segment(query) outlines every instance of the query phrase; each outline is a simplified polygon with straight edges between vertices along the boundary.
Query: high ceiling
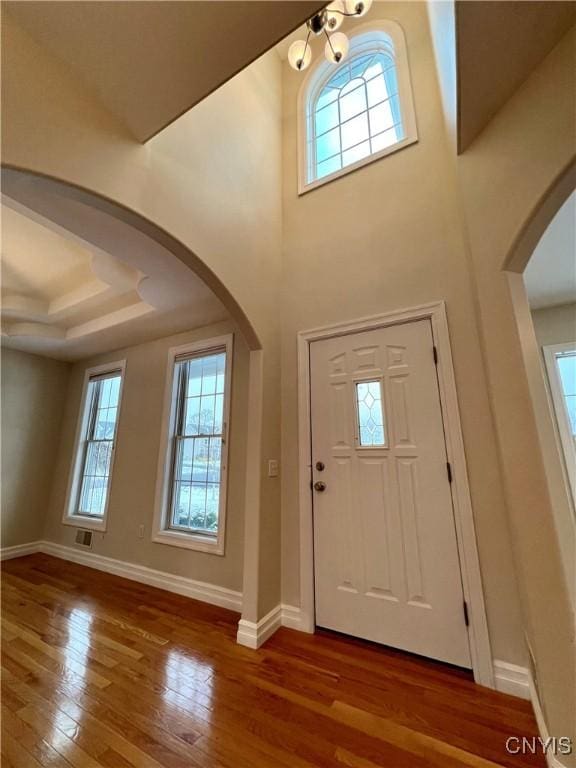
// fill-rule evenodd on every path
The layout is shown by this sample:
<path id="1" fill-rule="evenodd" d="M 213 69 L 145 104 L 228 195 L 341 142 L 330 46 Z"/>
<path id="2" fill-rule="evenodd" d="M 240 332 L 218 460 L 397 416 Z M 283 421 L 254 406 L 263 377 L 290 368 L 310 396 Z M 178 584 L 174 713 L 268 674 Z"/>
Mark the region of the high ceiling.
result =
<path id="1" fill-rule="evenodd" d="M 31 0 L 27 2 L 11 1 L 2 4 L 29 34 L 68 66 L 125 125 L 139 141 L 146 141 L 221 85 L 291 32 L 323 4 L 310 0 L 232 0 L 182 2 L 169 0 L 117 0 L 113 2 L 74 0 L 59 2 Z"/>
<path id="2" fill-rule="evenodd" d="M 533 0 L 528 2 L 491 0 L 481 1 L 457 0 L 456 5 L 456 38 L 458 93 L 458 143 L 460 153 L 465 150 L 521 84 L 553 48 L 576 21 L 576 3 L 559 1 L 545 2 Z"/>
<path id="3" fill-rule="evenodd" d="M 568 199 L 560 209 L 541 238 L 528 264 L 524 277 L 530 305 L 532 309 L 536 309 L 576 302 L 576 191 Z"/>
<path id="4" fill-rule="evenodd" d="M 2 281 L 1 302 L 2 345 L 63 360 L 73 360 L 182 331 L 226 318 L 227 314 L 221 303 L 200 279 L 178 262 L 156 264 L 142 251 L 142 262 L 123 260 L 101 250 L 89 248 L 41 217 L 6 199 L 2 207 L 2 250 L 0 260 Z"/>

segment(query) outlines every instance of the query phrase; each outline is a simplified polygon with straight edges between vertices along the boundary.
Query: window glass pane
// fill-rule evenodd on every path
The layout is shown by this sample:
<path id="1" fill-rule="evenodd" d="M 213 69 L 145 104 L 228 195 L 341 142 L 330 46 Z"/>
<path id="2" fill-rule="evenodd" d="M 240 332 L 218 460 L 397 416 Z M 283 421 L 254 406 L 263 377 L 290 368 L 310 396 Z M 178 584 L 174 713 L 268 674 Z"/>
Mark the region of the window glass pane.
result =
<path id="1" fill-rule="evenodd" d="M 351 164 L 389 147 L 403 139 L 404 133 L 396 69 L 393 55 L 384 51 L 353 57 L 340 65 L 322 90 L 317 100 L 310 105 L 314 121 L 308 118 L 309 136 L 307 170 L 311 181 L 325 177 Z"/>
<path id="2" fill-rule="evenodd" d="M 322 90 L 318 99 L 316 103 L 316 108 L 317 110 L 321 109 L 329 104 L 333 103 L 338 98 L 339 92 L 339 88 L 334 88 L 327 86 Z"/>
<path id="3" fill-rule="evenodd" d="M 370 64 L 377 60 L 373 53 L 368 55 L 359 57 L 351 60 L 349 66 L 351 79 L 360 77 L 361 76 L 367 77 L 365 74 Z"/>
<path id="4" fill-rule="evenodd" d="M 389 102 L 385 102 L 377 106 L 372 108 L 369 113 L 370 127 L 370 132 L 372 136 L 374 136 L 393 127 L 394 123 L 391 107 Z"/>
<path id="5" fill-rule="evenodd" d="M 563 392 L 565 396 L 576 395 L 576 355 L 565 355 L 563 356 L 558 356 L 557 360 Z"/>
<path id="6" fill-rule="evenodd" d="M 109 407 L 117 407 L 118 405 L 120 389 L 121 376 L 118 375 L 107 380 L 110 382 L 110 390 Z"/>
<path id="7" fill-rule="evenodd" d="M 316 154 L 317 162 L 320 163 L 340 152 L 340 135 L 339 128 L 335 128 L 317 139 L 316 146 Z"/>
<path id="8" fill-rule="evenodd" d="M 572 354 L 560 355 L 556 357 L 560 378 L 563 393 L 569 418 L 572 435 L 576 437 L 576 355 Z"/>
<path id="9" fill-rule="evenodd" d="M 367 91 L 368 105 L 373 106 L 384 101 L 389 98 L 389 95 L 384 78 L 380 75 L 369 80 L 366 87 Z"/>
<path id="10" fill-rule="evenodd" d="M 364 158 L 371 154 L 370 142 L 366 141 L 343 153 L 343 166 L 347 166 Z"/>
<path id="11" fill-rule="evenodd" d="M 88 515 L 98 517 L 104 516 L 109 484 L 113 445 L 116 432 L 121 380 L 121 373 L 110 376 L 97 377 L 89 381 L 85 406 L 87 410 L 86 418 L 87 422 L 85 437 L 81 447 L 83 459 L 77 505 L 73 514 Z"/>
<path id="12" fill-rule="evenodd" d="M 576 437 L 576 395 L 568 395 L 565 399 L 570 422 L 571 430 L 573 436 Z"/>
<path id="13" fill-rule="evenodd" d="M 82 480 L 78 513 L 102 517 L 104 515 L 112 452 L 112 442 L 91 442 L 87 444 L 85 467 Z"/>
<path id="14" fill-rule="evenodd" d="M 318 163 L 316 177 L 318 178 L 322 178 L 341 169 L 342 167 L 341 159 L 340 155 L 336 155 L 336 156 L 322 163 Z"/>
<path id="15" fill-rule="evenodd" d="M 340 109 L 340 120 L 343 122 L 367 109 L 366 90 L 363 80 L 357 79 L 347 84 L 342 90 L 339 101 Z"/>
<path id="16" fill-rule="evenodd" d="M 201 397 L 194 397 L 186 398 L 185 433 L 187 435 L 195 435 L 200 433 L 200 413 Z"/>
<path id="17" fill-rule="evenodd" d="M 191 494 L 191 483 L 176 482 L 175 487 L 175 500 L 173 508 L 173 525 L 178 526 L 188 526 L 189 522 Z"/>
<path id="18" fill-rule="evenodd" d="M 197 358 L 191 360 L 186 363 L 180 363 L 180 365 L 184 365 L 188 364 L 188 373 L 187 396 L 198 396 L 201 394 L 202 384 L 202 358 Z"/>
<path id="19" fill-rule="evenodd" d="M 94 436 L 96 440 L 101 440 L 106 439 L 112 440 L 114 436 L 117 416 L 117 408 L 105 408 L 101 409 L 98 409 L 96 417 L 95 434 Z"/>
<path id="20" fill-rule="evenodd" d="M 376 136 L 371 139 L 372 147 L 372 152 L 377 152 L 387 148 L 397 143 L 399 139 L 395 127 Z"/>
<path id="21" fill-rule="evenodd" d="M 363 114 L 346 123 L 341 126 L 342 142 L 342 150 L 348 149 L 368 139 L 369 135 L 367 114 Z"/>
<path id="22" fill-rule="evenodd" d="M 356 392 L 359 438 L 359 446 L 384 446 L 386 442 L 382 403 L 381 384 L 380 379 L 371 381 L 359 382 L 356 385 Z"/>
<path id="23" fill-rule="evenodd" d="M 315 115 L 315 125 L 316 135 L 318 136 L 337 126 L 339 122 L 339 116 L 338 103 L 334 102 L 323 109 L 317 111 Z"/>
<path id="24" fill-rule="evenodd" d="M 177 412 L 174 452 L 174 474 L 172 484 L 172 498 L 171 527 L 213 534 L 217 533 L 221 475 L 222 434 L 223 428 L 226 366 L 226 354 L 220 352 L 176 363 L 176 374 L 181 366 L 187 366 L 184 391 L 177 390 L 177 411 L 184 409 L 183 419 Z M 181 425 L 182 432 L 178 434 L 178 425 Z"/>

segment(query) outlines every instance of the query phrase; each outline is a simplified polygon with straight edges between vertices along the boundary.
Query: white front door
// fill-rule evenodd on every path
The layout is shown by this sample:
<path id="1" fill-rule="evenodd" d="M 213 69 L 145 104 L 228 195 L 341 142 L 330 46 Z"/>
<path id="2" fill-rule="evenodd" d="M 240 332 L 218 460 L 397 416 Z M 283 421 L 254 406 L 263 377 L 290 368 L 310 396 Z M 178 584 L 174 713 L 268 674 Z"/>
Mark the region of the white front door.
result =
<path id="1" fill-rule="evenodd" d="M 317 625 L 465 667 L 471 667 L 457 543 L 430 320 L 419 320 L 310 343 L 316 618 Z"/>

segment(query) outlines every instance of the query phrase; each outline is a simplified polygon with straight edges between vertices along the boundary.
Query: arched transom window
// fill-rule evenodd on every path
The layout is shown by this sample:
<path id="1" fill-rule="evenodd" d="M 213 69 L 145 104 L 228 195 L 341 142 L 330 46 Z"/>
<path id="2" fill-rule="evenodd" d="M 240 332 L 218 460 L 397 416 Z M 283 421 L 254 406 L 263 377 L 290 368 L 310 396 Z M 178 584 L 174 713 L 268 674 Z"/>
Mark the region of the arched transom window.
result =
<path id="1" fill-rule="evenodd" d="M 402 32 L 398 26 L 394 37 L 381 30 L 360 34 L 351 39 L 350 56 L 335 69 L 333 65 L 321 63 L 306 90 L 306 123 L 305 182 L 300 184 L 302 191 L 378 158 L 417 140 L 411 90 Z"/>

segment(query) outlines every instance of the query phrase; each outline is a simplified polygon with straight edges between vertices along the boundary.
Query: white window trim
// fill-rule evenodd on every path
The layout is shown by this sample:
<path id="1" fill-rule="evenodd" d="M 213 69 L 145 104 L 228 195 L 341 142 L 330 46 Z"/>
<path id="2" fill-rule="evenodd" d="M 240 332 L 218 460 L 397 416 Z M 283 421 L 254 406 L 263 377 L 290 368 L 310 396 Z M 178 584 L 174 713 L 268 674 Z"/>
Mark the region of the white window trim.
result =
<path id="1" fill-rule="evenodd" d="M 106 531 L 109 505 L 110 500 L 121 410 L 126 364 L 126 359 L 88 368 L 85 372 L 80 407 L 77 425 L 65 507 L 62 520 L 63 524 L 98 531 Z M 86 431 L 89 410 L 86 405 L 89 382 L 91 377 L 117 371 L 121 373 L 115 436 L 113 444 L 107 495 L 103 518 L 99 518 L 75 513 L 75 509 L 78 496 L 82 470 L 82 452 L 80 446 Z"/>
<path id="2" fill-rule="evenodd" d="M 298 194 L 301 195 L 398 151 L 418 141 L 418 137 L 410 72 L 405 37 L 401 26 L 392 20 L 379 20 L 355 27 L 354 34 L 350 36 L 350 45 L 348 58 L 381 48 L 368 39 L 374 34 L 380 32 L 390 37 L 394 47 L 394 54 L 399 91 L 399 99 L 405 133 L 405 138 L 401 141 L 319 179 L 307 182 L 308 159 L 307 155 L 308 139 L 308 102 L 314 100 L 319 91 L 336 70 L 333 63 L 321 61 L 310 70 L 302 84 L 299 91 L 297 115 L 298 129 Z"/>
<path id="3" fill-rule="evenodd" d="M 542 346 L 542 348 L 548 379 L 554 414 L 563 451 L 566 469 L 566 473 L 574 504 L 576 506 L 576 450 L 571 430 L 570 422 L 556 359 L 557 354 L 576 351 L 576 342 L 558 344 Z"/>
<path id="4" fill-rule="evenodd" d="M 152 541 L 155 542 L 224 556 L 227 501 L 227 495 L 229 428 L 233 359 L 233 333 L 222 336 L 203 340 L 168 349 L 167 371 L 158 461 Z M 171 465 L 169 446 L 174 425 L 177 405 L 174 393 L 176 383 L 174 374 L 176 357 L 185 354 L 206 354 L 217 349 L 223 349 L 226 353 L 226 363 L 224 401 L 222 459 L 219 504 L 218 531 L 216 537 L 204 534 L 168 529 Z"/>

